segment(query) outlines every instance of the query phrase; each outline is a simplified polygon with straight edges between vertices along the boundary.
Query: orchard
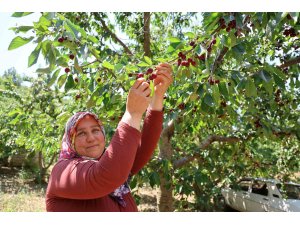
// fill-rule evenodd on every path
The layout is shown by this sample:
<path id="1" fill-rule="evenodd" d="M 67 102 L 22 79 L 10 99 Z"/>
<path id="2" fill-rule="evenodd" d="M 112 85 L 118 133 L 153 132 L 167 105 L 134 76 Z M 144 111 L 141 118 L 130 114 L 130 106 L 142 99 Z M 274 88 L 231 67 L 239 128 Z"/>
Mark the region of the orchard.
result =
<path id="1" fill-rule="evenodd" d="M 7 108 L 8 112 L 2 123 L 10 127 L 4 132 L 1 124 L 1 134 L 8 138 L 11 131 L 18 134 L 10 138 L 14 144 L 26 147 L 27 151 L 40 153 L 42 175 L 46 174 L 46 170 L 57 158 L 60 141 L 65 122 L 74 111 L 89 110 L 96 113 L 104 123 L 110 138 L 124 111 L 127 93 L 133 82 L 139 77 L 145 77 L 151 85 L 156 76 L 154 67 L 161 62 L 169 62 L 173 68 L 174 83 L 169 89 L 164 101 L 164 124 L 158 148 L 150 163 L 131 181 L 132 192 L 147 183 L 158 188 L 157 202 L 159 211 L 213 211 L 218 209 L 218 200 L 221 188 L 245 176 L 261 177 L 300 181 L 294 174 L 300 171 L 300 88 L 300 41 L 299 37 L 300 23 L 299 13 L 128 13 L 83 13 L 41 13 L 39 21 L 25 26 L 17 26 L 12 28 L 16 35 L 7 49 L 12 50 L 31 42 L 36 46 L 28 55 L 28 67 L 36 64 L 39 57 L 44 58 L 48 66 L 37 70 L 38 78 L 33 81 L 26 94 L 20 96 L 19 87 L 12 82 L 5 82 L 6 88 L 1 91 L 1 98 L 16 99 L 16 107 Z M 17 12 L 12 17 L 22 17 L 28 14 Z M 190 196 L 195 200 L 189 202 Z"/>

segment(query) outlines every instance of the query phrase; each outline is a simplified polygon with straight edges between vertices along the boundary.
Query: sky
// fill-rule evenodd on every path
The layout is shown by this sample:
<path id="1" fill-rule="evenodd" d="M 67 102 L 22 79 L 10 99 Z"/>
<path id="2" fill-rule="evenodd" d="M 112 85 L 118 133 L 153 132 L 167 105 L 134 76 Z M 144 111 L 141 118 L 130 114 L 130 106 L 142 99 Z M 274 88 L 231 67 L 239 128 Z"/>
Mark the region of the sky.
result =
<path id="1" fill-rule="evenodd" d="M 0 76 L 7 70 L 13 67 L 17 70 L 18 73 L 23 74 L 29 75 L 33 74 L 36 69 L 38 65 L 44 66 L 45 65 L 40 58 L 35 66 L 28 68 L 28 58 L 30 54 L 34 49 L 36 45 L 29 43 L 19 48 L 8 51 L 8 47 L 11 41 L 15 36 L 14 32 L 8 29 L 17 25 L 32 25 L 32 21 L 37 21 L 40 15 L 39 13 L 34 13 L 30 15 L 24 17 L 18 18 L 11 17 L 12 13 L 6 12 L 0 12 Z M 30 34 L 30 30 L 28 33 Z"/>

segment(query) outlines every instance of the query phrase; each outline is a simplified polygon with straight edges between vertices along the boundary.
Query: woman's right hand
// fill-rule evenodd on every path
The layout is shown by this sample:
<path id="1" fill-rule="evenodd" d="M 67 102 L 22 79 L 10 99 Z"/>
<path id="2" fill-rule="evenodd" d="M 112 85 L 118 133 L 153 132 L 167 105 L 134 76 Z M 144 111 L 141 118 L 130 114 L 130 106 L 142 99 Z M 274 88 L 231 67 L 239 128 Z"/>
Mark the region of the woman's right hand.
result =
<path id="1" fill-rule="evenodd" d="M 135 82 L 131 88 L 130 87 L 129 93 L 127 99 L 126 107 L 126 111 L 122 119 L 122 121 L 127 123 L 132 126 L 140 130 L 140 123 L 143 115 L 149 105 L 151 99 L 150 95 L 151 91 L 149 85 L 144 78 L 140 78 L 135 81 Z"/>

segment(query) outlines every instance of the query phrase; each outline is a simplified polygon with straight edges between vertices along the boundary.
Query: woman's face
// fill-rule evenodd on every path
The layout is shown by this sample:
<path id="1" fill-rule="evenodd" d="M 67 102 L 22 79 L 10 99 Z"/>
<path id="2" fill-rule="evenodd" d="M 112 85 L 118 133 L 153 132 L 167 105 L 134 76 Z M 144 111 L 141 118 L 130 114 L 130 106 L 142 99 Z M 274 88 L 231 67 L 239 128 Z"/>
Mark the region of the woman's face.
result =
<path id="1" fill-rule="evenodd" d="M 79 122 L 76 128 L 76 132 L 75 136 L 74 145 L 76 151 L 79 155 L 88 157 L 93 158 L 99 158 L 102 154 L 104 150 L 105 146 L 105 139 L 101 129 L 99 125 L 95 119 L 91 116 L 87 115 Z"/>

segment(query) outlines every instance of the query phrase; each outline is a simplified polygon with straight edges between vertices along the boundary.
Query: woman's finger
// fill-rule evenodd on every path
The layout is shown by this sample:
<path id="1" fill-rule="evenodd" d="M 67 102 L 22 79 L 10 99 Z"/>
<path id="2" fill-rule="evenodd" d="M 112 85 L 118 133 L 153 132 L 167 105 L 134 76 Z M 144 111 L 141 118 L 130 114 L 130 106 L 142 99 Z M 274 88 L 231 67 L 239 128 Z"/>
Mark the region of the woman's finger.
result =
<path id="1" fill-rule="evenodd" d="M 146 82 L 142 82 L 142 83 L 138 88 L 139 90 L 144 91 L 148 88 L 149 88 L 149 84 Z"/>

